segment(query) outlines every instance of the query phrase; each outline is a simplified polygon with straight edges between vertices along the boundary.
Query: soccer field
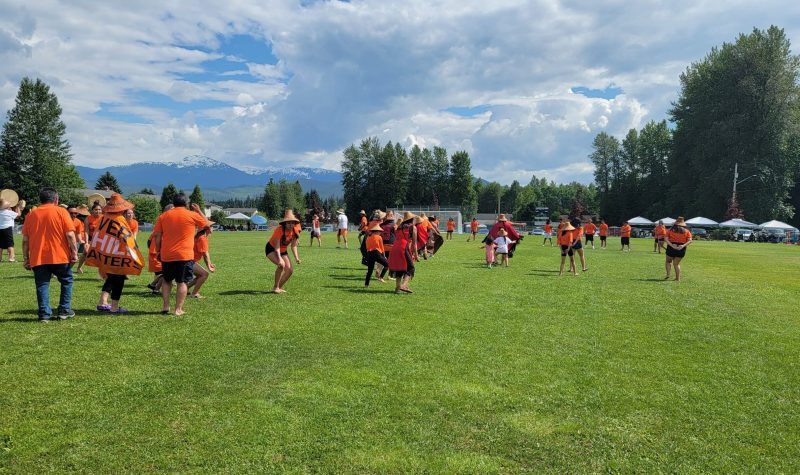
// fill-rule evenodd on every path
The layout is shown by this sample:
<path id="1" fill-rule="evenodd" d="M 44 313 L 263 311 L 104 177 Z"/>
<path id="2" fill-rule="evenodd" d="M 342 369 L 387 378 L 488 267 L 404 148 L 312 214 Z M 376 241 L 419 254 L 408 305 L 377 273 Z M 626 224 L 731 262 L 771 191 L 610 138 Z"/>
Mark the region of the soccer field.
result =
<path id="1" fill-rule="evenodd" d="M 558 277 L 559 253 L 532 236 L 523 241 L 509 268 L 485 269 L 482 249 L 458 235 L 432 259 L 419 264 L 411 295 L 395 295 L 393 283 L 374 283 L 365 291 L 357 241 L 347 250 L 335 249 L 335 235 L 323 235 L 323 248 L 309 247 L 306 232 L 299 251 L 303 262 L 281 295 L 270 294 L 274 268 L 262 254 L 267 233 L 219 233 L 210 238 L 212 259 L 218 266 L 204 290 L 205 300 L 189 300 L 185 317 L 159 316 L 160 298 L 147 295 L 148 274 L 129 280 L 121 303 L 132 312 L 120 318 L 94 312 L 101 285 L 95 272 L 76 276 L 73 320 L 38 325 L 33 277 L 18 264 L 0 263 L 0 473 L 88 472 L 490 473 L 551 472 L 797 472 L 800 468 L 800 246 L 696 241 L 688 250 L 681 282 L 663 281 L 663 255 L 653 254 L 651 239 L 633 239 L 631 253 L 618 251 L 619 240 L 611 237 L 608 250 L 587 250 L 588 273 Z"/>

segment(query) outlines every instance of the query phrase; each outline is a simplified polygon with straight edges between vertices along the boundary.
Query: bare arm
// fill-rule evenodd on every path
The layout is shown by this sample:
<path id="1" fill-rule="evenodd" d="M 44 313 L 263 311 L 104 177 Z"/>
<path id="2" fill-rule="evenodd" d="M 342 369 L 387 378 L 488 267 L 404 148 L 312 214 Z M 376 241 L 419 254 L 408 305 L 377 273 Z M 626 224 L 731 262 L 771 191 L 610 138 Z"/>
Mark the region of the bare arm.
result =
<path id="1" fill-rule="evenodd" d="M 69 262 L 74 263 L 78 261 L 77 245 L 77 241 L 76 236 L 74 231 L 70 231 L 66 233 L 67 241 L 69 245 L 70 251 L 70 258 Z"/>
<path id="2" fill-rule="evenodd" d="M 294 240 L 293 238 L 291 245 L 290 245 L 292 253 L 297 264 L 301 264 L 301 261 L 299 257 L 298 250 L 298 240 L 296 237 Z"/>
<path id="3" fill-rule="evenodd" d="M 29 239 L 27 235 L 23 235 L 23 241 L 22 245 L 23 251 L 23 264 L 25 269 L 31 270 L 29 258 Z"/>

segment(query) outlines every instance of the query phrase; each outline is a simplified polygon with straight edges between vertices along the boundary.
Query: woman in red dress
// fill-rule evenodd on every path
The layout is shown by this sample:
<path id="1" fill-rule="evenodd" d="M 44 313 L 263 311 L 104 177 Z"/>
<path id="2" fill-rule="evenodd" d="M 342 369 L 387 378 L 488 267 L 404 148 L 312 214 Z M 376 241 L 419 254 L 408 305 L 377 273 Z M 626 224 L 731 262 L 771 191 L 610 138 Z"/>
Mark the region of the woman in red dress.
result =
<path id="1" fill-rule="evenodd" d="M 413 293 L 408 287 L 409 282 L 413 278 L 415 270 L 414 265 L 414 260 L 417 254 L 417 229 L 413 223 L 416 217 L 413 213 L 406 211 L 403 217 L 403 221 L 395 231 L 395 238 L 389 258 L 389 264 L 390 276 L 396 279 L 396 293 L 404 292 L 407 293 Z"/>

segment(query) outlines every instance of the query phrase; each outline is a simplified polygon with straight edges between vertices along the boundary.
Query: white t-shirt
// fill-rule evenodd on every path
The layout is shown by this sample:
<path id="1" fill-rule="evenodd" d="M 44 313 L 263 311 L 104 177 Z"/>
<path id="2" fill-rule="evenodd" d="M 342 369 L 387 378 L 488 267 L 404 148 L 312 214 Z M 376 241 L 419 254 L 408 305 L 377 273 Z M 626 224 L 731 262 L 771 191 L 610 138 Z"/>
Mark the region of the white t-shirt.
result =
<path id="1" fill-rule="evenodd" d="M 16 212 L 9 209 L 0 210 L 0 229 L 5 229 L 13 226 L 15 220 L 17 216 Z"/>
<path id="2" fill-rule="evenodd" d="M 494 242 L 497 247 L 495 252 L 502 254 L 507 254 L 508 252 L 510 241 L 507 237 L 498 236 L 494 241 Z"/>
<path id="3" fill-rule="evenodd" d="M 338 219 L 338 229 L 343 230 L 347 230 L 348 228 L 348 219 L 346 215 L 344 214 L 339 214 Z"/>

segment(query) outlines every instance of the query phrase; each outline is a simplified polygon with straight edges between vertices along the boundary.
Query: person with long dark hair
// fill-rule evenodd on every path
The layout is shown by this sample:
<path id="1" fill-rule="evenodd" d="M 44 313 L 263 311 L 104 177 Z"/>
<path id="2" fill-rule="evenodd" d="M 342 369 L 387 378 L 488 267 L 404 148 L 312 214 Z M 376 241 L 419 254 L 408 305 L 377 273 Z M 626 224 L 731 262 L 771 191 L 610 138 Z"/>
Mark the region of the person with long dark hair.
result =
<path id="1" fill-rule="evenodd" d="M 389 268 L 389 264 L 384 254 L 383 240 L 381 236 L 382 228 L 379 224 L 375 224 L 367 229 L 368 234 L 364 241 L 366 242 L 367 258 L 367 264 L 368 268 L 365 280 L 365 287 L 369 287 L 369 285 L 373 272 L 379 273 L 375 266 L 377 264 L 381 265 L 380 272 L 376 279 L 381 283 L 385 282 L 384 277 Z"/>
<path id="2" fill-rule="evenodd" d="M 298 253 L 298 240 L 300 231 L 297 229 L 300 222 L 295 216 L 291 209 L 287 209 L 284 217 L 265 246 L 265 253 L 268 260 L 276 265 L 273 292 L 277 294 L 286 293 L 284 286 L 293 273 L 292 265 L 288 255 L 288 250 L 290 247 L 296 263 L 300 266 L 301 262 Z"/>
<path id="3" fill-rule="evenodd" d="M 413 213 L 406 211 L 403 216 L 403 220 L 395 232 L 395 240 L 389 258 L 389 262 L 390 276 L 396 279 L 396 293 L 413 293 L 408 286 L 415 273 L 414 260 L 417 259 L 417 229 L 414 223 L 416 217 Z"/>
<path id="4" fill-rule="evenodd" d="M 679 216 L 675 222 L 667 231 L 665 238 L 666 246 L 666 256 L 665 267 L 666 273 L 665 280 L 669 280 L 671 268 L 674 267 L 675 277 L 675 281 L 680 281 L 681 273 L 681 269 L 680 264 L 686 253 L 686 249 L 692 241 L 692 234 L 687 228 L 683 217 Z"/>

